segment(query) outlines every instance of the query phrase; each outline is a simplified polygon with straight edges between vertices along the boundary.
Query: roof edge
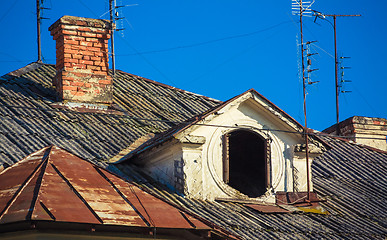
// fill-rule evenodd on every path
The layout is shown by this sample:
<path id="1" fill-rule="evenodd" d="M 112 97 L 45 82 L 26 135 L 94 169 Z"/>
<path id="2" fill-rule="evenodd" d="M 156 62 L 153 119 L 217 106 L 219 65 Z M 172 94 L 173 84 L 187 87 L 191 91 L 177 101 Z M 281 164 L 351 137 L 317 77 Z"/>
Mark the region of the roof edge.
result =
<path id="1" fill-rule="evenodd" d="M 157 146 L 175 137 L 182 132 L 205 118 L 210 115 L 224 107 L 231 102 L 237 99 L 250 92 L 255 94 L 269 105 L 273 107 L 277 111 L 278 111 L 282 114 L 297 126 L 302 129 L 305 128 L 293 118 L 284 111 L 277 106 L 255 90 L 252 88 L 226 101 L 202 114 L 199 114 L 176 126 L 167 130 L 167 131 L 160 134 L 151 139 L 146 142 L 141 146 L 130 153 L 124 158 L 112 164 L 118 164 L 126 161 L 136 155 L 142 153 L 147 150 Z M 316 137 L 319 141 L 323 142 L 322 140 Z"/>
<path id="2" fill-rule="evenodd" d="M 143 77 L 120 70 L 115 70 L 125 74 L 126 74 L 136 78 L 139 78 L 147 82 L 155 84 L 169 89 L 178 91 L 184 93 L 185 93 L 199 97 L 204 98 L 208 100 L 220 103 L 222 103 L 224 102 L 213 98 L 212 98 L 199 94 L 188 91 L 169 85 L 159 82 Z"/>
<path id="3" fill-rule="evenodd" d="M 5 75 L 9 75 L 15 77 L 19 77 L 29 72 L 37 69 L 44 65 L 52 65 L 54 64 L 49 64 L 36 62 L 32 62 L 23 67 L 8 73 Z"/>
<path id="4" fill-rule="evenodd" d="M 374 151 L 379 153 L 386 154 L 387 154 L 387 151 L 386 151 L 376 148 L 363 144 L 357 143 L 349 139 L 348 139 L 341 137 L 335 136 L 328 134 L 324 133 L 326 134 L 322 134 L 321 136 L 328 137 L 333 139 L 338 140 L 351 144 Z M 321 140 L 325 142 L 327 141 L 323 140 Z M 329 142 L 326 143 L 329 145 Z M 318 135 L 317 136 L 318 138 Z"/>

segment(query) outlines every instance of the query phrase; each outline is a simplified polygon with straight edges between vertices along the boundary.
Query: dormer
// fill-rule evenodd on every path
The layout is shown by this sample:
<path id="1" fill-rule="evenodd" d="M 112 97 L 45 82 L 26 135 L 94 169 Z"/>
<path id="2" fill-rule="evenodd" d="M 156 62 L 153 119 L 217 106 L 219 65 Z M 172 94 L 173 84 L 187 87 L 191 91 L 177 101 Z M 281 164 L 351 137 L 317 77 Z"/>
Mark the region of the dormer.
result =
<path id="1" fill-rule="evenodd" d="M 264 97 L 254 90 L 250 90 L 229 100 L 205 114 L 197 117 L 190 122 L 181 124 L 167 133 L 153 137 L 134 150 L 125 154 L 117 163 L 124 164 L 137 164 L 155 179 L 165 184 L 175 191 L 188 197 L 193 197 L 201 199 L 233 199 L 250 200 L 273 203 L 277 192 L 307 192 L 307 171 L 309 171 L 312 160 L 322 152 L 323 145 L 311 138 L 309 167 L 306 166 L 306 162 L 304 146 L 303 127 L 292 118 Z M 314 190 L 310 180 L 310 189 Z"/>

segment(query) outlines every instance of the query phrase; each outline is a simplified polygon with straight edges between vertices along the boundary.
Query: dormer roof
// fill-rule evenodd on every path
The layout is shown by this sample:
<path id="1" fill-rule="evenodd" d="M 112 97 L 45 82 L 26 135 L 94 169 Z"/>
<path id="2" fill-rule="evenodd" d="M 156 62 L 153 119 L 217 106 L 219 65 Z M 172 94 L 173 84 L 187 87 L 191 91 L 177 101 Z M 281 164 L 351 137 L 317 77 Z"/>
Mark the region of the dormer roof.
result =
<path id="1" fill-rule="evenodd" d="M 208 110 L 189 119 L 150 139 L 145 142 L 140 146 L 132 151 L 128 153 L 118 161 L 116 163 L 124 162 L 132 157 L 167 141 L 180 135 L 184 135 L 184 132 L 196 125 L 205 125 L 204 121 L 207 117 L 211 115 L 215 115 L 227 108 L 227 106 L 234 104 L 238 101 L 238 104 L 251 100 L 263 110 L 265 114 L 273 116 L 276 119 L 284 126 L 284 131 L 294 132 L 299 133 L 303 133 L 303 126 L 299 123 L 293 118 L 280 108 L 266 98 L 254 89 L 250 89 L 241 94 L 234 97 Z M 317 139 L 317 137 L 313 137 Z"/>

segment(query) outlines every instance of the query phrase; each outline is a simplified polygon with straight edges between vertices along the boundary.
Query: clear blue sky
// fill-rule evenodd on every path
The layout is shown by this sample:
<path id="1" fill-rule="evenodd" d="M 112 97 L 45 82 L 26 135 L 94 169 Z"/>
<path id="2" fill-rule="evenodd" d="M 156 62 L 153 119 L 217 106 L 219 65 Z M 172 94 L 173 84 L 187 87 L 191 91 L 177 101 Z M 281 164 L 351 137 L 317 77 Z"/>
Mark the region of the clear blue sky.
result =
<path id="1" fill-rule="evenodd" d="M 302 83 L 298 75 L 299 49 L 297 45 L 299 30 L 298 17 L 291 15 L 291 1 L 223 0 L 173 0 L 117 0 L 117 5 L 138 5 L 126 7 L 119 11 L 127 19 L 117 23 L 118 27 L 127 29 L 116 34 L 116 65 L 118 69 L 193 92 L 224 101 L 249 89 L 254 88 L 298 121 L 303 124 Z M 383 0 L 362 1 L 358 0 L 317 0 L 311 8 L 321 12 L 331 14 L 361 14 L 363 17 L 337 18 L 338 49 L 339 55 L 352 57 L 343 63 L 350 68 L 345 71 L 345 77 L 353 82 L 345 84 L 345 90 L 353 92 L 340 95 L 340 121 L 355 115 L 387 118 L 386 90 L 387 86 L 387 21 L 385 15 L 387 1 Z M 305 26 L 305 41 L 319 41 L 312 46 L 311 51 L 320 53 L 312 59 L 312 67 L 320 69 L 312 74 L 312 81 L 320 82 L 307 88 L 308 126 L 321 131 L 336 122 L 335 108 L 333 28 L 327 21 L 317 20 L 317 24 L 313 22 L 314 18 L 304 18 Z M 0 12 L 0 23 L 2 31 L 0 42 L 0 74 L 2 75 L 37 60 L 36 33 L 35 0 L 2 1 Z M 47 29 L 51 24 L 64 15 L 98 18 L 108 10 L 108 0 L 44 0 L 44 6 L 52 10 L 44 10 L 43 17 L 51 18 L 42 22 L 42 43 L 44 62 L 55 64 L 55 44 Z M 109 18 L 107 13 L 101 18 Z"/>

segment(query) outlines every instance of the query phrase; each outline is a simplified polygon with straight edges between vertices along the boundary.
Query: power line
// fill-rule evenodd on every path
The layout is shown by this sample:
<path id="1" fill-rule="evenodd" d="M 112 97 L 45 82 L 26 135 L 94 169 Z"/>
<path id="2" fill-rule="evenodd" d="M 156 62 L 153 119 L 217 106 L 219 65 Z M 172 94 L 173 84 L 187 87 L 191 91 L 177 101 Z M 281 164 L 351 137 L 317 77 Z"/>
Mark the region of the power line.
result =
<path id="1" fill-rule="evenodd" d="M 92 13 L 97 19 L 98 17 L 98 16 L 92 9 L 87 6 L 87 4 L 85 4 L 82 0 L 78 0 L 84 7 L 90 11 L 90 13 Z"/>
<path id="2" fill-rule="evenodd" d="M 265 41 L 271 38 L 278 33 L 276 32 L 275 32 L 261 41 L 253 44 L 244 49 L 240 51 L 216 65 L 209 69 L 208 70 L 197 77 L 191 80 L 191 82 L 194 82 L 199 79 L 214 71 L 224 65 L 240 56 L 247 53 L 248 52 L 261 44 Z M 286 21 L 286 23 L 289 23 L 291 21 Z"/>
<path id="3" fill-rule="evenodd" d="M 267 31 L 280 26 L 287 23 L 289 23 L 292 21 L 285 21 L 280 23 L 279 23 L 263 29 L 248 33 L 241 34 L 237 35 L 234 35 L 217 39 L 200 42 L 196 43 L 179 46 L 162 49 L 157 50 L 153 50 L 128 54 L 117 54 L 117 56 L 130 56 L 140 54 L 148 54 L 166 52 L 180 49 L 196 47 L 209 44 L 218 42 L 237 38 L 241 38 L 250 36 Z"/>
<path id="4" fill-rule="evenodd" d="M 121 37 L 125 44 L 131 48 L 136 52 L 136 55 L 138 55 L 149 65 L 154 69 L 165 79 L 175 85 L 178 85 L 168 77 L 158 68 L 152 63 L 141 53 L 135 48 L 123 37 Z"/>
<path id="5" fill-rule="evenodd" d="M 15 0 L 11 6 L 3 15 L 3 16 L 0 17 L 0 23 L 12 9 L 16 4 L 18 1 L 19 0 Z"/>

